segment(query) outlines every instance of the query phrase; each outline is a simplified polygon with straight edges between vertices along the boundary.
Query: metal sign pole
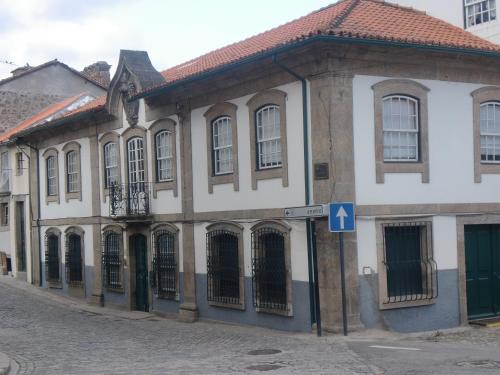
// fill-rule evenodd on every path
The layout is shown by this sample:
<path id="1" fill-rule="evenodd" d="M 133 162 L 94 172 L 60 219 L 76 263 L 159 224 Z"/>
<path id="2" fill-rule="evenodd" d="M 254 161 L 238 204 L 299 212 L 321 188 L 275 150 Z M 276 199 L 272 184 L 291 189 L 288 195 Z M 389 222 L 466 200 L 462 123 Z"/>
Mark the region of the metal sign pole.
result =
<path id="1" fill-rule="evenodd" d="M 342 303 L 343 328 L 344 337 L 348 335 L 347 309 L 346 302 L 346 291 L 345 278 L 344 255 L 344 233 L 340 231 L 339 235 L 340 247 L 340 261 L 341 281 Z"/>

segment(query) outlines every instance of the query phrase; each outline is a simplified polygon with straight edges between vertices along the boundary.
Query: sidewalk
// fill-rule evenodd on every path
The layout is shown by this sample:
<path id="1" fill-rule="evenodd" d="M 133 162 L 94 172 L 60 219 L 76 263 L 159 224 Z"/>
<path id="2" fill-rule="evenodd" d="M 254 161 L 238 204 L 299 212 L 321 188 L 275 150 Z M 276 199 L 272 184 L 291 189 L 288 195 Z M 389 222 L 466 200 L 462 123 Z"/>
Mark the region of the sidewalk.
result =
<path id="1" fill-rule="evenodd" d="M 0 352 L 0 375 L 5 375 L 9 373 L 11 367 L 10 366 L 10 358 L 6 355 Z"/>

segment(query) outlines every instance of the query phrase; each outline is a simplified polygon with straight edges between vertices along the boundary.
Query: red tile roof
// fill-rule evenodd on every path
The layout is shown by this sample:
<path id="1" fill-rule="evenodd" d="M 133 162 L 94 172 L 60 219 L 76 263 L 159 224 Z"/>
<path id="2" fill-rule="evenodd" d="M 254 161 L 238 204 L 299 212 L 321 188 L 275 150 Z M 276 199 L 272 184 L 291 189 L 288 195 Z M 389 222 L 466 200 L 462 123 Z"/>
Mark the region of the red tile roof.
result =
<path id="1" fill-rule="evenodd" d="M 366 40 L 374 40 L 432 47 L 439 47 L 465 49 L 479 51 L 500 53 L 500 46 L 473 35 L 466 31 L 414 9 L 397 5 L 380 0 L 343 0 L 285 24 L 242 41 L 216 50 L 182 64 L 163 71 L 162 75 L 167 80 L 165 86 L 177 81 L 203 73 L 287 45 L 319 35 L 331 35 L 340 38 Z M 143 92 L 151 91 L 154 87 L 150 87 Z"/>

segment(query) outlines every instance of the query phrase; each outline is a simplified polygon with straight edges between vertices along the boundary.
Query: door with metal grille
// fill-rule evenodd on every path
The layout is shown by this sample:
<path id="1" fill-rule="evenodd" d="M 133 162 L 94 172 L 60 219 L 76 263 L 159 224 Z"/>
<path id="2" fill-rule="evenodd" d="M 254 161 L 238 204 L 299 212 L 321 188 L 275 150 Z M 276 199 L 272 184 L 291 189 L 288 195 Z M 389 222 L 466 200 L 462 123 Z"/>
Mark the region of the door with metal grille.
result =
<path id="1" fill-rule="evenodd" d="M 159 298 L 172 299 L 176 297 L 177 293 L 177 266 L 175 250 L 175 234 L 164 230 L 155 232 L 154 237 L 154 254 L 152 267 L 153 269 L 152 281 L 154 290 Z"/>
<path id="2" fill-rule="evenodd" d="M 68 236 L 68 249 L 66 255 L 66 275 L 67 283 L 72 286 L 77 286 L 81 285 L 83 277 L 82 266 L 81 238 L 79 235 L 78 235 L 73 233 Z"/>
<path id="3" fill-rule="evenodd" d="M 17 254 L 18 262 L 17 260 L 18 271 L 22 272 L 26 272 L 26 242 L 25 219 L 25 209 L 24 202 L 16 202 L 16 234 Z"/>
<path id="4" fill-rule="evenodd" d="M 132 237 L 131 238 L 132 249 L 135 256 L 135 272 L 136 296 L 135 300 L 136 306 L 136 310 L 143 311 L 148 311 L 148 280 L 147 257 L 146 237 L 140 234 L 139 234 Z"/>
<path id="5" fill-rule="evenodd" d="M 465 247 L 466 269 L 466 287 L 468 315 L 469 319 L 474 319 L 497 316 L 500 316 L 500 225 L 471 225 L 465 227 Z"/>
<path id="6" fill-rule="evenodd" d="M 59 269 L 60 265 L 59 258 L 59 238 L 54 234 L 50 234 L 47 238 L 47 246 L 46 251 L 47 281 L 54 282 L 60 282 L 60 274 Z"/>

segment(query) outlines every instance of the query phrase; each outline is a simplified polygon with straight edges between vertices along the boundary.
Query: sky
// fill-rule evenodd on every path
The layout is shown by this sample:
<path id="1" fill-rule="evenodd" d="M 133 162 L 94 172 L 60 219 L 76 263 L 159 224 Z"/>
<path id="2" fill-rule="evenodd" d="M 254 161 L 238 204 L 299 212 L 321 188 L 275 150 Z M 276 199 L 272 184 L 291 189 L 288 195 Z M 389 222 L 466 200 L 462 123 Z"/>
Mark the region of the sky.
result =
<path id="1" fill-rule="evenodd" d="M 0 79 L 10 76 L 10 71 L 27 63 L 33 66 L 55 59 L 79 70 L 97 61 L 106 61 L 112 65 L 112 73 L 116 67 L 120 49 L 147 50 L 155 68 L 160 71 L 194 58 L 204 53 L 241 40 L 297 18 L 337 1 L 333 0 L 253 0 L 249 1 L 233 0 L 45 0 L 0 0 Z M 6 64 L 6 60 L 16 65 Z"/>

